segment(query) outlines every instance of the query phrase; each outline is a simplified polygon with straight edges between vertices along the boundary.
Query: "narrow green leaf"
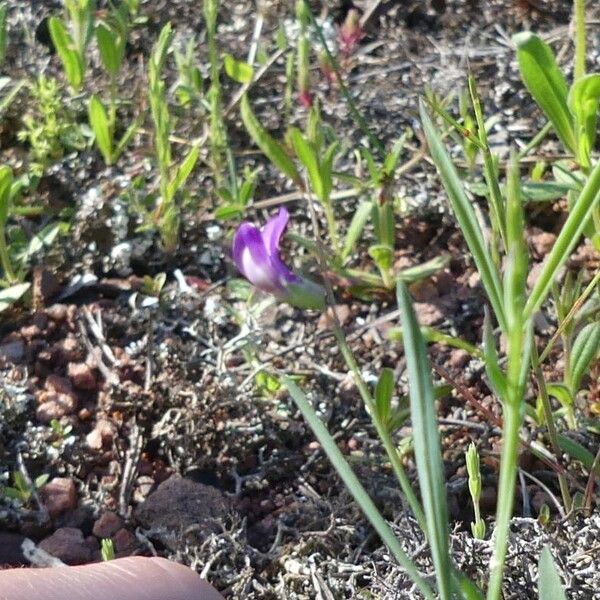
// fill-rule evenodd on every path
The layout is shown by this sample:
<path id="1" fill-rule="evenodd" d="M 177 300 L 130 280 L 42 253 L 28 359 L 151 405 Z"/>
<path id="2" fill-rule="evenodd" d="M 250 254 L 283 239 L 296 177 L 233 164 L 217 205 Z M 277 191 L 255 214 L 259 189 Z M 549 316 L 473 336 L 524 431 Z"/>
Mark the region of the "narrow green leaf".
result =
<path id="1" fill-rule="evenodd" d="M 575 395 L 580 387 L 581 381 L 592 363 L 600 351 L 600 322 L 596 321 L 585 326 L 578 335 L 573 345 L 571 356 L 570 371 L 570 381 Z"/>
<path id="2" fill-rule="evenodd" d="M 16 302 L 27 292 L 30 287 L 31 283 L 20 283 L 22 284 L 17 284 L 5 289 L 0 291 L 0 312 L 4 311 L 11 306 Z"/>
<path id="3" fill-rule="evenodd" d="M 51 17 L 48 24 L 51 38 L 62 63 L 70 86 L 76 91 L 80 89 L 83 83 L 84 73 L 84 65 L 81 57 L 74 47 L 74 43 L 71 37 L 66 30 L 62 21 L 55 17 Z"/>
<path id="4" fill-rule="evenodd" d="M 451 257 L 449 254 L 442 254 L 423 263 L 401 270 L 397 275 L 397 280 L 407 284 L 412 283 L 431 276 L 437 273 L 449 264 Z"/>
<path id="5" fill-rule="evenodd" d="M 451 598 L 451 581 L 453 568 L 449 551 L 448 514 L 444 481 L 444 472 L 440 447 L 440 439 L 434 398 L 434 394 L 426 348 L 407 288 L 400 282 L 397 286 L 398 304 L 402 320 L 403 340 L 408 373 L 411 414 L 418 477 L 424 511 L 426 516 L 429 542 L 438 584 L 438 595 L 444 600 Z"/>
<path id="6" fill-rule="evenodd" d="M 243 215 L 245 206 L 241 204 L 231 204 L 229 205 L 221 206 L 215 210 L 214 215 L 215 219 L 226 220 Z"/>
<path id="7" fill-rule="evenodd" d="M 484 360 L 486 372 L 490 381 L 491 386 L 496 394 L 500 398 L 505 398 L 507 386 L 506 378 L 499 366 L 497 350 L 496 349 L 496 342 L 493 334 L 489 312 L 485 311 L 483 334 L 484 350 Z"/>
<path id="8" fill-rule="evenodd" d="M 590 168 L 590 155 L 595 143 L 598 108 L 600 97 L 600 74 L 596 73 L 585 76 L 577 80 L 570 89 L 568 97 L 568 106 L 575 120 L 578 146 L 578 159 L 581 165 L 586 168 Z"/>
<path id="9" fill-rule="evenodd" d="M 390 527 L 381 515 L 370 497 L 343 456 L 336 443 L 319 418 L 305 395 L 289 376 L 284 376 L 282 379 L 292 398 L 313 432 L 326 454 L 349 491 L 382 540 L 398 562 L 406 571 L 421 592 L 427 600 L 434 600 L 435 596 L 428 585 L 419 574 L 413 563 L 405 553 Z"/>
<path id="10" fill-rule="evenodd" d="M 108 73 L 113 77 L 117 76 L 121 66 L 124 55 L 124 49 L 125 45 L 118 32 L 113 29 L 107 23 L 101 22 L 96 26 L 96 36 L 99 52 L 103 63 Z"/>
<path id="11" fill-rule="evenodd" d="M 391 412 L 391 402 L 394 390 L 394 373 L 392 369 L 385 367 L 382 370 L 376 385 L 375 392 L 375 401 L 379 420 L 385 424 L 388 422 Z"/>
<path id="12" fill-rule="evenodd" d="M 546 298 L 551 286 L 558 271 L 567 260 L 578 241 L 591 216 L 594 207 L 600 205 L 600 160 L 589 176 L 582 191 L 572 207 L 557 239 L 530 294 L 525 307 L 525 318 L 537 311 Z"/>
<path id="13" fill-rule="evenodd" d="M 248 98 L 245 94 L 241 99 L 240 110 L 242 120 L 249 134 L 255 143 L 273 164 L 284 174 L 294 181 L 297 185 L 302 186 L 302 179 L 294 163 L 288 156 L 283 148 L 262 126 L 252 111 Z"/>
<path id="14" fill-rule="evenodd" d="M 117 161 L 120 156 L 138 130 L 142 124 L 144 119 L 143 115 L 141 115 L 135 120 L 130 124 L 117 145 L 113 153 L 113 160 Z"/>
<path id="15" fill-rule="evenodd" d="M 167 190 L 168 202 L 174 197 L 176 193 L 185 183 L 192 171 L 199 157 L 199 146 L 194 146 L 188 153 L 179 166 L 175 174 L 169 183 Z"/>
<path id="16" fill-rule="evenodd" d="M 112 151 L 113 143 L 111 129 L 106 111 L 100 99 L 94 94 L 90 99 L 88 107 L 88 116 L 91 127 L 94 133 L 97 146 L 104 158 L 107 165 L 111 165 L 113 158 Z"/>
<path id="17" fill-rule="evenodd" d="M 392 267 L 393 261 L 393 250 L 388 246 L 380 244 L 369 246 L 368 252 L 369 256 L 373 259 L 377 267 L 383 271 L 387 271 Z"/>
<path id="18" fill-rule="evenodd" d="M 253 78 L 253 67 L 245 62 L 236 60 L 231 54 L 224 54 L 224 66 L 226 74 L 235 81 L 243 84 L 250 83 Z"/>
<path id="19" fill-rule="evenodd" d="M 450 158 L 447 153 L 422 101 L 420 105 L 421 119 L 431 155 L 442 181 L 461 229 L 478 269 L 480 276 L 497 319 L 502 329 L 506 332 L 506 319 L 503 304 L 502 288 L 498 272 L 484 238 L 471 203 L 465 193 L 462 182 Z"/>
<path id="20" fill-rule="evenodd" d="M 290 130 L 290 138 L 297 156 L 306 169 L 313 190 L 318 199 L 324 203 L 324 188 L 319 161 L 316 151 L 311 143 L 305 139 L 300 130 L 293 126 Z"/>
<path id="21" fill-rule="evenodd" d="M 12 169 L 6 165 L 0 166 L 0 227 L 4 227 L 8 217 L 12 193 L 13 177 Z"/>
<path id="22" fill-rule="evenodd" d="M 372 201 L 363 201 L 356 210 L 349 226 L 346 236 L 344 246 L 342 253 L 342 258 L 345 259 L 352 253 L 355 248 L 356 244 L 361 236 L 367 221 L 371 212 L 372 205 Z"/>
<path id="23" fill-rule="evenodd" d="M 585 447 L 563 434 L 559 433 L 557 439 L 559 446 L 563 452 L 567 453 L 570 457 L 580 461 L 585 468 L 589 471 L 591 470 L 594 464 L 594 455 Z M 598 470 L 600 475 L 600 467 Z"/>
<path id="24" fill-rule="evenodd" d="M 559 137 L 567 149 L 575 154 L 577 146 L 572 117 L 567 104 L 567 94 L 568 90 L 566 81 L 556 62 L 550 46 L 544 42 L 536 35 L 530 32 L 522 32 L 513 36 L 512 40 L 517 47 L 517 55 L 522 79 L 525 85 L 538 105 L 546 115 L 554 127 Z"/>
<path id="25" fill-rule="evenodd" d="M 566 596 L 563 590 L 561 579 L 548 546 L 544 546 L 539 559 L 538 568 L 539 572 L 538 585 L 538 600 L 566 600 Z"/>

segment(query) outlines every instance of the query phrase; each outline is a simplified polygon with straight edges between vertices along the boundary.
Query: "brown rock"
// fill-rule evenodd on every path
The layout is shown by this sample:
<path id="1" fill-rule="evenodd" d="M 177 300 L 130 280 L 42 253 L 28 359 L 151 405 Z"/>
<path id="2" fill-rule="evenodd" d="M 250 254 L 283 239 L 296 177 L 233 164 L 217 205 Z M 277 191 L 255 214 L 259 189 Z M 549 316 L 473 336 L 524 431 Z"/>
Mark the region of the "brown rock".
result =
<path id="1" fill-rule="evenodd" d="M 469 363 L 470 359 L 469 353 L 464 350 L 460 349 L 452 349 L 450 353 L 449 364 L 456 369 L 460 369 L 465 367 Z"/>
<path id="2" fill-rule="evenodd" d="M 93 534 L 99 538 L 109 538 L 116 534 L 117 531 L 123 527 L 123 521 L 115 512 L 107 511 L 100 516 L 95 522 L 93 526 Z"/>
<path id="3" fill-rule="evenodd" d="M 530 236 L 529 240 L 532 248 L 535 254 L 538 258 L 542 258 L 550 252 L 556 240 L 556 235 L 552 233 L 538 230 L 539 232 Z"/>
<path id="4" fill-rule="evenodd" d="M 46 538 L 39 543 L 39 547 L 57 558 L 70 565 L 83 564 L 89 562 L 93 559 L 93 552 L 87 543 L 80 529 L 70 527 L 58 528 L 51 536 Z"/>
<path id="5" fill-rule="evenodd" d="M 81 361 L 84 355 L 77 340 L 73 337 L 69 336 L 61 340 L 52 346 L 52 359 L 59 367 L 68 363 Z"/>
<path id="6" fill-rule="evenodd" d="M 59 322 L 65 320 L 67 316 L 68 307 L 63 304 L 54 304 L 46 309 L 46 313 L 51 320 Z"/>
<path id="7" fill-rule="evenodd" d="M 443 313 L 436 305 L 428 302 L 416 302 L 413 304 L 420 325 L 431 326 L 440 322 L 443 318 Z"/>
<path id="8" fill-rule="evenodd" d="M 438 297 L 439 293 L 435 284 L 430 280 L 421 280 L 410 285 L 409 290 L 415 301 L 420 302 L 428 302 Z"/>
<path id="9" fill-rule="evenodd" d="M 116 532 L 112 538 L 116 554 L 121 555 L 127 555 L 134 551 L 138 544 L 137 539 L 134 534 L 125 528 L 121 528 Z"/>
<path id="10" fill-rule="evenodd" d="M 97 387 L 97 382 L 92 368 L 85 363 L 81 362 L 79 363 L 69 363 L 68 368 L 68 377 L 76 388 L 87 390 L 95 390 Z"/>
<path id="11" fill-rule="evenodd" d="M 115 427 L 110 421 L 101 418 L 96 424 L 94 428 L 86 437 L 86 443 L 90 449 L 100 451 L 105 444 L 111 444 L 114 436 L 116 432 Z"/>
<path id="12" fill-rule="evenodd" d="M 342 326 L 346 325 L 349 321 L 352 315 L 350 306 L 344 304 L 333 307 L 329 307 L 326 312 L 321 315 L 318 321 L 317 328 L 322 331 L 329 328 L 328 320 L 333 316 L 334 312 Z"/>
<path id="13" fill-rule="evenodd" d="M 55 518 L 62 513 L 74 509 L 77 505 L 76 489 L 73 480 L 69 478 L 55 478 L 41 488 L 40 493 L 40 497 L 43 503 L 51 517 Z"/>
<path id="14" fill-rule="evenodd" d="M 230 504 L 226 496 L 217 488 L 192 481 L 175 474 L 162 483 L 158 487 L 135 511 L 135 518 L 142 526 L 153 531 L 153 536 L 170 549 L 175 550 L 182 547 L 185 542 L 182 534 L 192 526 L 194 535 L 201 541 L 217 529 L 216 522 L 220 519 L 225 518 L 230 509 Z"/>
<path id="15" fill-rule="evenodd" d="M 65 378 L 58 376 L 54 374 L 50 374 L 46 379 L 44 385 L 45 389 L 54 392 L 61 394 L 73 395 L 73 388 L 69 380 Z"/>
<path id="16" fill-rule="evenodd" d="M 74 412 L 77 408 L 77 401 L 73 396 L 65 394 L 58 394 L 54 392 L 45 392 L 40 395 L 41 404 L 36 408 L 36 416 L 37 420 L 43 423 L 48 423 L 54 419 L 59 419 Z"/>
<path id="17" fill-rule="evenodd" d="M 42 331 L 37 325 L 33 324 L 21 328 L 20 333 L 23 338 L 27 340 L 31 340 L 38 337 L 42 336 Z"/>

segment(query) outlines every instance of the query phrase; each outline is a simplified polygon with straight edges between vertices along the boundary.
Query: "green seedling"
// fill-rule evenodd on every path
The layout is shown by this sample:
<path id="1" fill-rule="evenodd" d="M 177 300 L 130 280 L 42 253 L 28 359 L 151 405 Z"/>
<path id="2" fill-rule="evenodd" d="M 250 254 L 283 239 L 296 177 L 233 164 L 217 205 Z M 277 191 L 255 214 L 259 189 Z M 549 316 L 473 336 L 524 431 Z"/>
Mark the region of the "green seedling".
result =
<path id="1" fill-rule="evenodd" d="M 477 539 L 485 539 L 486 527 L 485 522 L 481 517 L 479 502 L 481 495 L 482 485 L 479 456 L 475 445 L 471 443 L 466 451 L 465 456 L 468 478 L 468 484 L 469 490 L 473 504 L 475 521 L 471 523 L 471 529 L 473 537 Z"/>

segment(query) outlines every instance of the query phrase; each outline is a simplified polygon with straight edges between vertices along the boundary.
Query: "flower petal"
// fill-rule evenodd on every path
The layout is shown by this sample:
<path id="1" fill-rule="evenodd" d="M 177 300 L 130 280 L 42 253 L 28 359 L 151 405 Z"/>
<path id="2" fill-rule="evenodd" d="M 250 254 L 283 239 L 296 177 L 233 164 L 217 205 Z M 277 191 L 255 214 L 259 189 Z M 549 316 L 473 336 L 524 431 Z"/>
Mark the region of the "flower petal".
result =
<path id="1" fill-rule="evenodd" d="M 233 244 L 233 257 L 239 271 L 256 287 L 268 293 L 280 293 L 283 289 L 283 283 L 278 272 L 267 253 L 261 233 L 255 226 L 249 223 L 242 223 L 236 232 Z"/>
<path id="2" fill-rule="evenodd" d="M 261 230 L 261 233 L 267 253 L 271 256 L 278 255 L 280 240 L 288 224 L 289 216 L 287 209 L 285 207 L 281 207 L 277 215 L 270 218 Z"/>
<path id="3" fill-rule="evenodd" d="M 248 222 L 243 222 L 236 231 L 233 242 L 232 251 L 233 258 L 237 268 L 246 277 L 242 258 L 244 251 L 249 244 L 253 243 L 255 236 L 254 232 L 258 231 L 255 226 Z"/>

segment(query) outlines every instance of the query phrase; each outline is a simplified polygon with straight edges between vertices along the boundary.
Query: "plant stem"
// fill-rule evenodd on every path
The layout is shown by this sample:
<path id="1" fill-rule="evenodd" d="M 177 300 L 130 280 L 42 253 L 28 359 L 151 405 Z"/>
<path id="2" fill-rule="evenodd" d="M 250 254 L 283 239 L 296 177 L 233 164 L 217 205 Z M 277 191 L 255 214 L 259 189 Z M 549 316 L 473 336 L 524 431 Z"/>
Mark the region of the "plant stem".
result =
<path id="1" fill-rule="evenodd" d="M 340 255 L 340 244 L 339 237 L 337 231 L 337 225 L 332 205 L 330 201 L 328 201 L 323 204 L 329 233 L 334 251 L 336 255 Z"/>
<path id="2" fill-rule="evenodd" d="M 586 29 L 585 0 L 575 0 L 574 5 L 575 15 L 574 13 L 575 23 L 575 53 L 574 76 L 575 82 L 586 74 L 586 67 L 585 63 L 586 57 Z"/>
<path id="3" fill-rule="evenodd" d="M 371 130 L 362 114 L 360 112 L 341 76 L 337 59 L 332 54 L 327 44 L 322 28 L 316 19 L 309 5 L 308 0 L 304 0 L 304 2 L 312 24 L 315 28 L 320 41 L 337 77 L 342 94 L 348 105 L 351 113 L 357 124 L 363 133 L 383 157 L 385 154 L 385 147 Z"/>
<path id="4" fill-rule="evenodd" d="M 377 433 L 383 444 L 392 466 L 394 472 L 408 503 L 412 510 L 423 532 L 427 532 L 426 522 L 423 511 L 402 465 L 398 451 L 390 433 L 377 417 L 376 404 L 366 383 L 363 378 L 355 358 L 348 344 L 344 333 L 334 311 L 329 320 L 329 324 L 348 368 L 352 374 L 362 399 L 367 408 L 375 426 Z M 311 216 L 316 244 L 316 253 L 323 273 L 327 271 L 327 260 L 322 246 L 320 242 L 318 222 L 311 194 L 305 193 Z M 325 277 L 328 304 L 333 307 L 335 303 L 334 293 L 329 282 Z M 303 187 L 308 190 L 308 184 Z"/>
<path id="5" fill-rule="evenodd" d="M 548 432 L 548 436 L 554 453 L 557 459 L 561 456 L 561 451 L 558 441 L 556 428 L 553 417 L 545 380 L 540 364 L 537 349 L 534 343 L 532 346 L 531 359 L 532 366 L 537 382 L 544 412 Z M 569 512 L 571 508 L 572 502 L 566 478 L 564 473 L 558 473 L 558 479 L 565 511 Z"/>
<path id="6" fill-rule="evenodd" d="M 548 356 L 552 348 L 567 326 L 568 326 L 584 303 L 600 281 L 600 270 L 599 270 L 573 305 L 555 333 L 544 349 L 540 358 L 539 362 L 543 363 Z"/>
<path id="7" fill-rule="evenodd" d="M 5 275 L 9 283 L 13 283 L 18 282 L 18 278 L 16 276 L 12 266 L 8 251 L 5 234 L 5 224 L 0 225 L 0 262 L 5 273 Z"/>
<path id="8" fill-rule="evenodd" d="M 337 343 L 348 368 L 352 373 L 359 392 L 368 409 L 377 431 L 378 435 L 382 441 L 402 490 L 416 518 L 424 532 L 427 532 L 425 517 L 419 502 L 401 463 L 399 454 L 390 434 L 376 416 L 376 405 L 369 389 L 363 378 L 354 356 L 348 344 L 341 327 L 335 318 L 331 318 L 330 323 Z"/>
<path id="9" fill-rule="evenodd" d="M 510 525 L 513 509 L 518 461 L 519 433 L 522 420 L 521 406 L 505 403 L 503 433 L 502 437 L 503 445 L 501 457 L 500 476 L 498 490 L 498 501 L 496 517 L 494 553 L 492 557 L 490 577 L 487 594 L 487 600 L 499 600 L 501 593 L 502 582 Z"/>

